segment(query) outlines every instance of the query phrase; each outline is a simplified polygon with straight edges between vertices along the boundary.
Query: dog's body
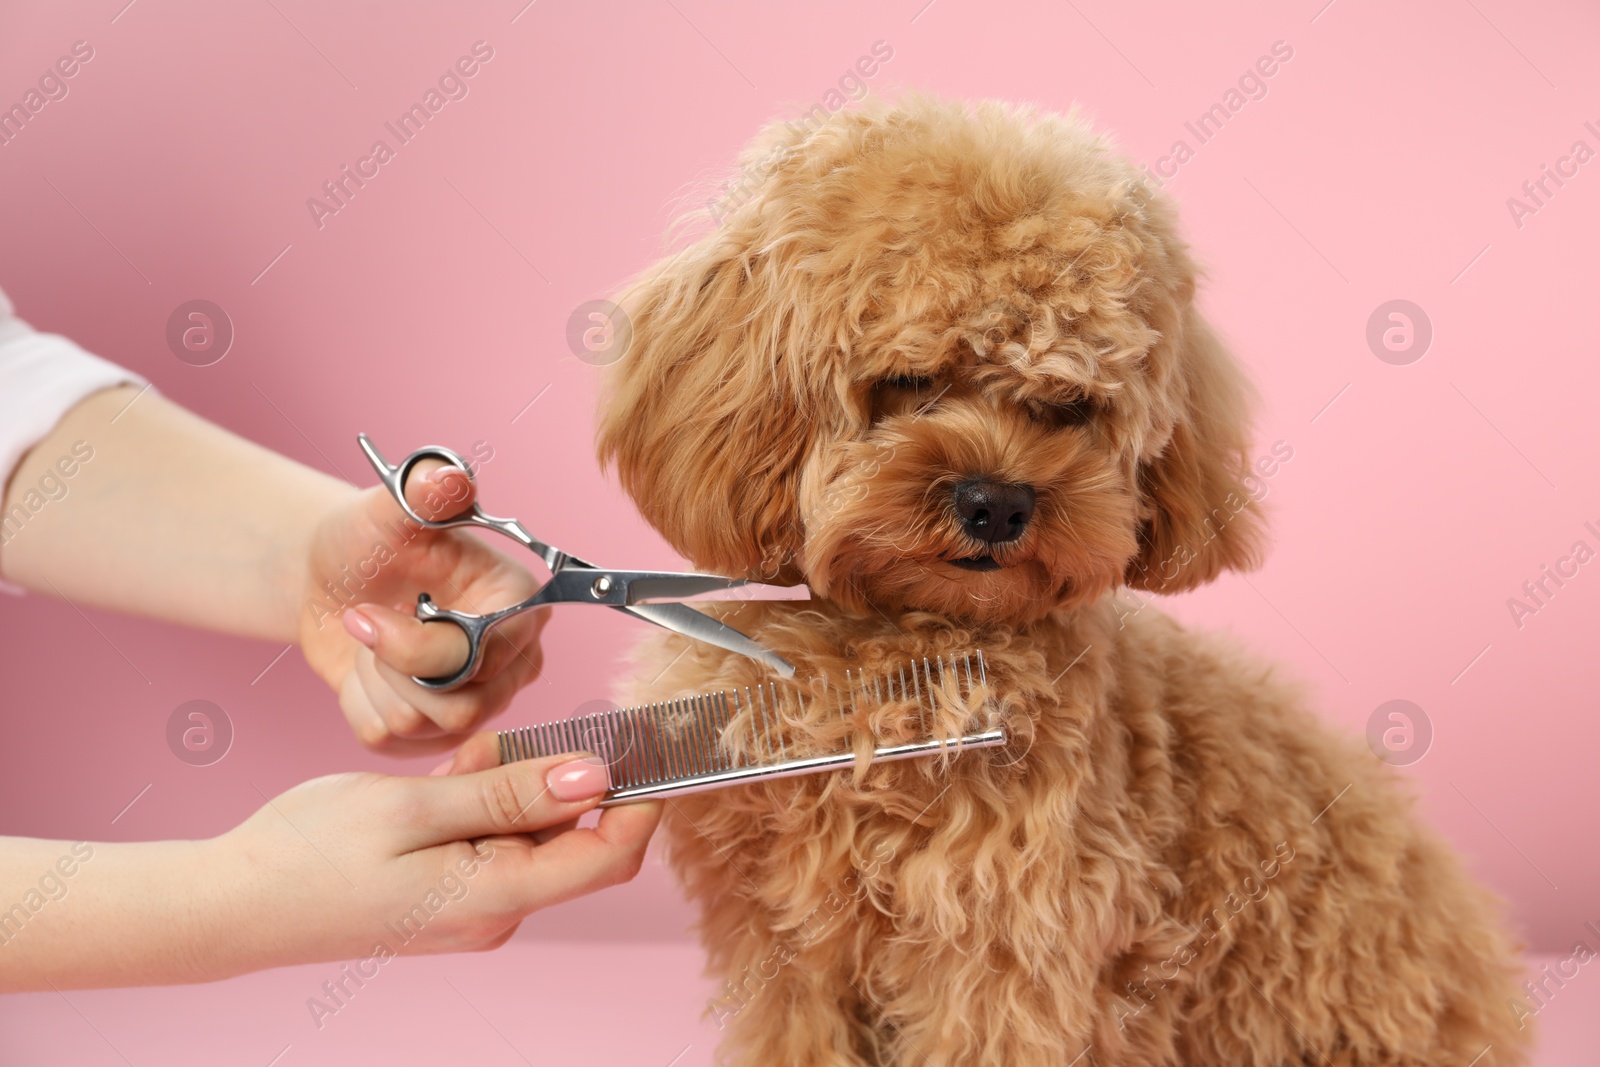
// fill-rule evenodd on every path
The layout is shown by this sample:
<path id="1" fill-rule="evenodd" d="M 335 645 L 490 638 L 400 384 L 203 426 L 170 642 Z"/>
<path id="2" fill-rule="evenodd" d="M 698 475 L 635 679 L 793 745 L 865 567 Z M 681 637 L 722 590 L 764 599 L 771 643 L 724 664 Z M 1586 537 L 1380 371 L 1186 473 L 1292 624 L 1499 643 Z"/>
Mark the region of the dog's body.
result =
<path id="1" fill-rule="evenodd" d="M 635 334 L 603 410 L 600 443 L 647 517 L 702 568 L 810 582 L 815 603 L 741 603 L 728 620 L 816 677 L 982 647 L 993 701 L 1014 734 L 1010 747 L 749 785 L 674 801 L 665 819 L 671 861 L 702 911 L 702 934 L 722 990 L 711 1008 L 741 1064 L 1498 1065 L 1521 1063 L 1524 1037 L 1508 1007 L 1516 964 L 1487 897 L 1420 823 L 1387 767 L 1304 712 L 1302 699 L 1239 654 L 1119 598 L 1119 585 L 1159 592 L 1192 587 L 1257 556 L 1241 381 L 1193 305 L 1194 273 L 1167 205 L 1078 123 L 987 104 L 973 110 L 918 98 L 834 117 L 809 134 L 776 126 L 750 149 L 773 173 L 723 229 L 649 274 L 623 300 Z M 642 649 L 633 701 L 766 681 L 755 663 L 664 634 Z M 907 702 L 862 710 L 846 725 L 819 705 L 782 727 L 789 752 L 836 750 L 847 729 L 906 740 L 924 729 Z M 950 707 L 935 732 L 954 733 L 960 709 Z"/>

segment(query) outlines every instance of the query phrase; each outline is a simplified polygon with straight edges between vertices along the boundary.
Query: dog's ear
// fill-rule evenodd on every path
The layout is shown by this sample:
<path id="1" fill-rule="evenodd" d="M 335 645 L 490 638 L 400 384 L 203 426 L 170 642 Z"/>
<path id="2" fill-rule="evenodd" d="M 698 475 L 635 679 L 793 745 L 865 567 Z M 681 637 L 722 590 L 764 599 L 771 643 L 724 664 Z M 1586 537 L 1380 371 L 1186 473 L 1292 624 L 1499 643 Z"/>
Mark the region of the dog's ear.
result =
<path id="1" fill-rule="evenodd" d="M 1184 380 L 1185 390 L 1172 438 L 1162 453 L 1140 465 L 1139 480 L 1145 511 L 1140 532 L 1140 552 L 1128 566 L 1126 584 L 1158 594 L 1190 590 L 1215 578 L 1223 569 L 1250 570 L 1259 564 L 1264 532 L 1259 506 L 1246 484 L 1256 482 L 1250 471 L 1248 403 L 1252 393 L 1237 366 L 1210 326 L 1190 303 L 1186 303 L 1175 353 L 1175 373 Z"/>
<path id="2" fill-rule="evenodd" d="M 647 272 L 617 298 L 632 336 L 619 360 L 611 367 L 602 397 L 596 447 L 602 467 L 614 463 L 622 484 L 647 520 L 697 569 L 788 584 L 802 581 L 795 564 L 799 543 L 797 497 L 800 472 L 815 430 L 802 352 L 792 333 L 794 314 L 779 298 L 778 268 L 759 253 L 741 255 L 732 243 L 713 237 Z"/>

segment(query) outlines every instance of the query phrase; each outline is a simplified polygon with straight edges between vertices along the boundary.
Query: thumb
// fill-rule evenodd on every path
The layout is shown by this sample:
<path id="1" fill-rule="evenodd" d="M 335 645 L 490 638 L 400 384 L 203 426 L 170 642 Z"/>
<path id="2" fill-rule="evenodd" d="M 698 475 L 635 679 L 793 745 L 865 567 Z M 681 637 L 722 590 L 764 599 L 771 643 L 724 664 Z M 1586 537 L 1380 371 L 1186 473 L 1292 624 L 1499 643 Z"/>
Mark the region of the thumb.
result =
<path id="1" fill-rule="evenodd" d="M 428 459 L 418 462 L 407 478 L 404 488 L 406 501 L 417 515 L 429 521 L 441 521 L 455 516 L 467 510 L 476 498 L 476 485 L 466 471 L 438 460 Z"/>
<path id="2" fill-rule="evenodd" d="M 599 757 L 567 754 L 532 760 L 520 761 L 471 773 L 439 776 L 396 778 L 397 787 L 407 791 L 409 850 L 486 836 L 525 834 L 570 820 L 595 807 L 609 783 L 608 771 Z"/>

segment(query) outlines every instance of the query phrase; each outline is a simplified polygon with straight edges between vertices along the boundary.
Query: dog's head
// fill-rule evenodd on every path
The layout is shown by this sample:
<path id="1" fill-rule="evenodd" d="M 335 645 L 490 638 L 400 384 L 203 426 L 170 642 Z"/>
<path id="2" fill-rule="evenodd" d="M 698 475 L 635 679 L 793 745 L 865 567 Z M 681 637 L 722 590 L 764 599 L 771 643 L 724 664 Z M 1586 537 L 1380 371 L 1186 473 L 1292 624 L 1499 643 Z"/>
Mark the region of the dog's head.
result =
<path id="1" fill-rule="evenodd" d="M 1178 237 L 1172 205 L 1079 120 L 991 102 L 970 106 L 913 95 L 798 126 L 774 122 L 745 151 L 733 205 L 715 231 L 645 273 L 617 299 L 633 330 L 603 400 L 597 446 L 649 521 L 697 568 L 782 582 L 806 581 L 816 593 L 859 611 L 917 609 L 981 621 L 1026 622 L 1097 597 L 1120 583 L 1162 593 L 1187 589 L 1256 559 L 1259 529 L 1248 466 L 1244 381 L 1194 304 L 1196 268 Z"/>

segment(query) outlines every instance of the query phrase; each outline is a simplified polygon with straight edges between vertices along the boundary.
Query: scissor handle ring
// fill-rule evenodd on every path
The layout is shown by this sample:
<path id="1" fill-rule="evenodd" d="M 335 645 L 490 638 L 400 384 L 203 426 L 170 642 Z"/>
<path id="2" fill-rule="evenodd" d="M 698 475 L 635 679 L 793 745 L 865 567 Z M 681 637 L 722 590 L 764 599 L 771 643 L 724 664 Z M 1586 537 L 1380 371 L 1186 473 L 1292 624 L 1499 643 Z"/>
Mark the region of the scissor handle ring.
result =
<path id="1" fill-rule="evenodd" d="M 481 663 L 481 652 L 484 635 L 499 619 L 499 615 L 485 616 L 471 615 L 440 608 L 426 592 L 418 595 L 416 616 L 423 624 L 442 622 L 453 624 L 461 630 L 468 642 L 468 657 L 465 664 L 452 674 L 427 678 L 412 676 L 412 681 L 425 688 L 436 691 L 449 691 L 464 685 L 474 677 Z"/>
<path id="2" fill-rule="evenodd" d="M 404 491 L 406 481 L 417 464 L 424 459 L 438 459 L 462 471 L 471 483 L 475 480 L 472 469 L 465 459 L 453 450 L 443 446 L 425 446 L 414 451 L 405 457 L 386 480 L 392 479 L 391 494 L 408 517 L 427 529 L 441 529 L 464 525 L 472 520 L 457 516 L 440 521 L 425 519 L 417 513 L 406 498 Z"/>
<path id="3" fill-rule="evenodd" d="M 425 529 L 444 529 L 470 527 L 493 530 L 514 540 L 538 554 L 552 570 L 556 569 L 561 554 L 535 538 L 515 518 L 500 518 L 488 515 L 475 502 L 466 510 L 450 518 L 439 520 L 426 519 L 416 513 L 405 497 L 403 485 L 418 462 L 432 457 L 462 471 L 471 483 L 476 481 L 469 463 L 458 452 L 443 446 L 426 446 L 410 453 L 398 466 L 390 466 L 365 433 L 357 435 L 359 444 L 383 484 L 405 515 Z"/>

